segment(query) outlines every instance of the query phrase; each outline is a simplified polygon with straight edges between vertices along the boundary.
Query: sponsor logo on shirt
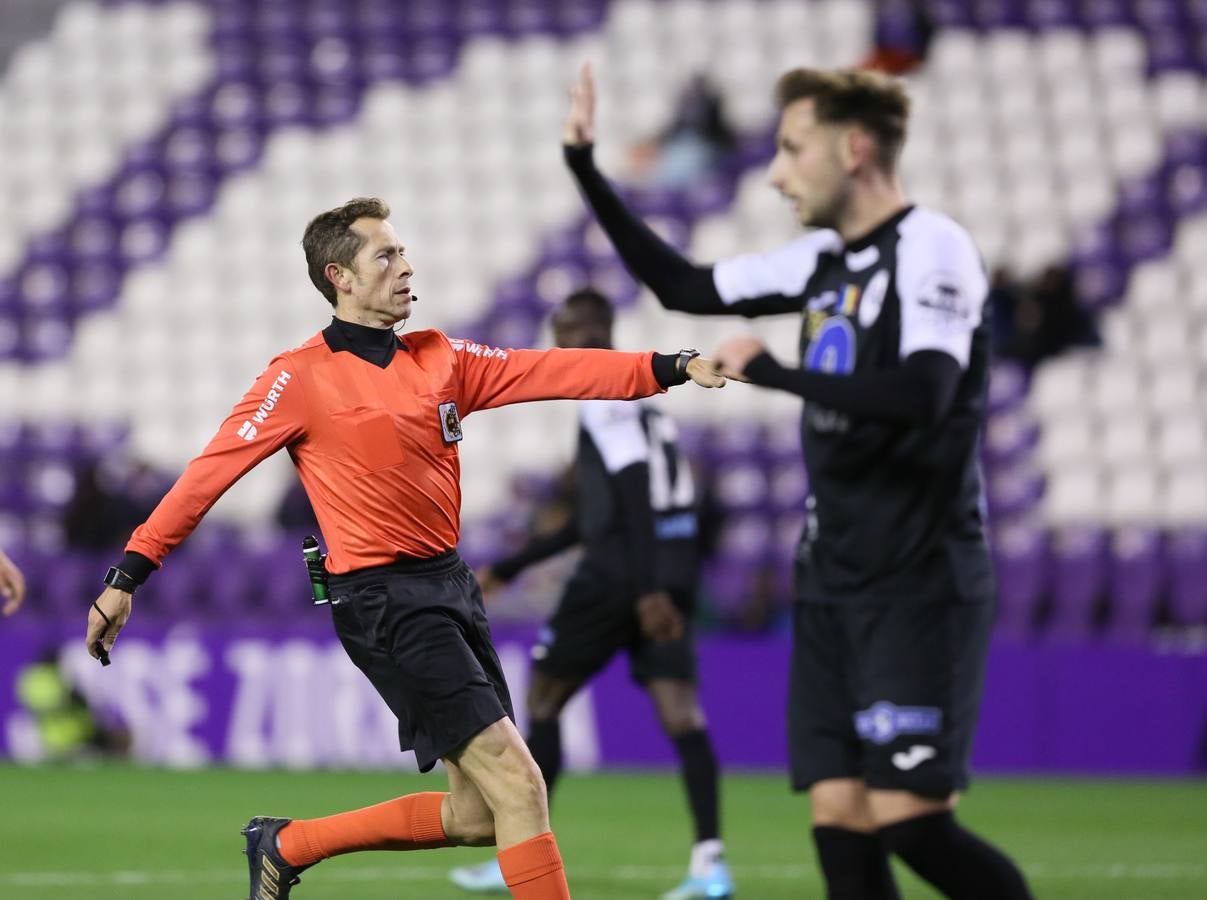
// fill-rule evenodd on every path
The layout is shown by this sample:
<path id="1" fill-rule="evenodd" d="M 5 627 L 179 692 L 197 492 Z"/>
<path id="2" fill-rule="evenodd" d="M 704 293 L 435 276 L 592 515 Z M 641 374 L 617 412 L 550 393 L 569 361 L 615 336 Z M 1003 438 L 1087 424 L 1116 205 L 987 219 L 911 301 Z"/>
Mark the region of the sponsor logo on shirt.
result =
<path id="1" fill-rule="evenodd" d="M 949 325 L 958 325 L 971 320 L 973 316 L 971 305 L 964 293 L 959 282 L 954 276 L 944 273 L 938 273 L 929 277 L 923 284 L 917 299 L 918 305 L 927 310 L 937 323 Z"/>
<path id="2" fill-rule="evenodd" d="M 468 353 L 481 358 L 491 358 L 508 359 L 508 352 L 499 348 L 494 348 L 463 339 L 450 338 L 450 343 L 455 351 Z"/>
<path id="3" fill-rule="evenodd" d="M 292 379 L 292 375 L 286 370 L 282 370 L 273 383 L 265 398 L 250 420 L 246 420 L 239 428 L 237 434 L 246 441 L 253 441 L 258 433 L 258 425 L 262 425 L 277 405 L 288 382 Z"/>
<path id="4" fill-rule="evenodd" d="M 856 730 L 859 737 L 877 744 L 891 743 L 899 734 L 939 734 L 942 723 L 942 711 L 939 707 L 899 706 L 887 701 L 878 701 L 867 709 L 856 712 L 854 717 Z"/>

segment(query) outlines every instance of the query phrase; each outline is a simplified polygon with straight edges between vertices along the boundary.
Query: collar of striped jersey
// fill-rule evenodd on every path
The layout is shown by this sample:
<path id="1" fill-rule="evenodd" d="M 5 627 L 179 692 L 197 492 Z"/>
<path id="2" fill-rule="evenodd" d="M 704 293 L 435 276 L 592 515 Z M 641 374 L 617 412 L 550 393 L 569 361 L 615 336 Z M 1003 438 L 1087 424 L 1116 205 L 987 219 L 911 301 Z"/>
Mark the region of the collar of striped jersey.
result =
<path id="1" fill-rule="evenodd" d="M 860 237 L 846 243 L 843 247 L 843 252 L 859 251 L 875 243 L 884 235 L 886 231 L 895 228 L 914 208 L 914 204 L 908 204 L 888 218 L 882 221 Z"/>
<path id="2" fill-rule="evenodd" d="M 331 324 L 321 332 L 331 352 L 347 351 L 372 364 L 384 369 L 390 364 L 398 347 L 405 349 L 405 345 L 397 335 L 389 328 L 381 329 L 349 322 L 333 317 Z"/>

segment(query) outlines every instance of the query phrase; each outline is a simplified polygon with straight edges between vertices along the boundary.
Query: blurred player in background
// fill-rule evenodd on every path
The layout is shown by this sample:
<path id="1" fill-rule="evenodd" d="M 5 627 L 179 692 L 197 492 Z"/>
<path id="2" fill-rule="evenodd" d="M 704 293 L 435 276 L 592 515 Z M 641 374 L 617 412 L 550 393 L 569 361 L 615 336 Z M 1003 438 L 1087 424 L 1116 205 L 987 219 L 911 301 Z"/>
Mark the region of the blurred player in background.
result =
<path id="1" fill-rule="evenodd" d="M 734 891 L 719 834 L 717 762 L 698 697 L 695 653 L 691 622 L 698 579 L 698 527 L 695 490 L 689 464 L 677 448 L 675 423 L 648 403 L 589 399 L 579 405 L 576 509 L 566 524 L 554 534 L 533 538 L 521 551 L 482 570 L 477 577 L 486 596 L 527 567 L 581 543 L 584 552 L 533 652 L 533 668 L 527 699 L 530 722 L 527 742 L 551 796 L 562 765 L 559 715 L 569 700 L 621 650 L 628 653 L 632 678 L 651 695 L 662 727 L 676 749 L 694 823 L 696 837 L 685 882 L 663 896 L 665 900 L 730 897 Z M 591 288 L 572 293 L 554 313 L 551 324 L 558 348 L 611 348 L 614 311 L 609 299 Z M 476 892 L 504 889 L 502 875 L 495 862 L 455 869 L 450 875 L 457 885 Z"/>
<path id="2" fill-rule="evenodd" d="M 803 444 L 811 491 L 798 557 L 789 725 L 793 785 L 810 793 L 815 842 L 831 898 L 897 898 L 887 854 L 894 853 L 948 898 L 1020 900 L 1031 894 L 1011 859 L 958 823 L 953 813 L 959 791 L 965 790 L 994 607 L 994 586 L 983 524 L 977 442 L 984 420 L 988 376 L 985 273 L 971 237 L 949 217 L 907 203 L 896 176 L 910 101 L 896 80 L 871 72 L 794 69 L 780 78 L 776 93 L 781 116 L 770 181 L 793 205 L 807 234 L 778 249 L 705 266 L 693 265 L 629 212 L 593 164 L 594 89 L 589 68 L 583 67 L 563 134 L 566 158 L 592 208 L 628 266 L 669 309 L 713 315 L 803 314 L 799 365 L 781 366 L 755 337 L 731 338 L 716 353 L 725 370 L 804 398 Z"/>
<path id="3" fill-rule="evenodd" d="M 303 870 L 330 856 L 362 850 L 412 850 L 456 845 L 495 846 L 512 896 L 529 900 L 562 900 L 569 896 L 562 860 L 549 821 L 542 775 L 514 725 L 511 703 L 474 576 L 457 554 L 460 501 L 458 448 L 464 416 L 480 409 L 539 399 L 635 399 L 693 379 L 707 386 L 723 385 L 712 364 L 687 351 L 672 355 L 594 350 L 497 350 L 428 330 L 401 337 L 392 328 L 411 316 L 411 269 L 382 200 L 361 198 L 317 216 L 306 228 L 303 244 L 311 280 L 335 309 L 332 324 L 300 346 L 276 357 L 127 545 L 125 559 L 104 578 L 107 586 L 89 612 L 86 641 L 90 653 L 103 659 L 130 615 L 132 594 L 230 486 L 263 459 L 287 446 L 328 544 L 331 614 L 342 645 L 397 716 L 401 750 L 414 749 L 421 772 L 444 760 L 451 790 L 408 795 L 367 808 L 309 821 L 255 816 L 245 828 L 252 900 L 285 899 Z"/>
<path id="4" fill-rule="evenodd" d="M 4 602 L 1 611 L 4 616 L 9 616 L 16 612 L 24 602 L 26 590 L 25 580 L 21 571 L 4 552 L 0 549 L 0 597 Z"/>

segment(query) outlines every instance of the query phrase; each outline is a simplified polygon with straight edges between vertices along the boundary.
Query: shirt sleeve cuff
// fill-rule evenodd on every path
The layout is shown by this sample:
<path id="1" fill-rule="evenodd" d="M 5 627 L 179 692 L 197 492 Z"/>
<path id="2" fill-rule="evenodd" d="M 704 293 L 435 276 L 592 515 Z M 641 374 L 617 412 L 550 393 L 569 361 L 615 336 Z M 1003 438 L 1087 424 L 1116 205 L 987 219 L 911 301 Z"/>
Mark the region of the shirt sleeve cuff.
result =
<path id="1" fill-rule="evenodd" d="M 593 151 L 593 143 L 573 145 L 563 145 L 563 153 L 565 161 L 569 168 L 576 173 L 588 172 L 594 168 Z"/>
<path id="2" fill-rule="evenodd" d="M 746 366 L 742 374 L 749 378 L 755 384 L 767 386 L 773 385 L 777 380 L 777 376 L 783 372 L 783 367 L 769 352 L 763 352 L 751 360 Z"/>
<path id="3" fill-rule="evenodd" d="M 144 555 L 134 551 L 126 551 L 124 558 L 116 566 L 141 586 L 157 567 L 155 563 Z"/>
<path id="4" fill-rule="evenodd" d="M 654 352 L 652 356 L 652 367 L 654 376 L 660 386 L 664 389 L 683 384 L 688 380 L 686 372 L 680 373 L 676 372 L 676 365 L 678 354 L 669 355 Z"/>

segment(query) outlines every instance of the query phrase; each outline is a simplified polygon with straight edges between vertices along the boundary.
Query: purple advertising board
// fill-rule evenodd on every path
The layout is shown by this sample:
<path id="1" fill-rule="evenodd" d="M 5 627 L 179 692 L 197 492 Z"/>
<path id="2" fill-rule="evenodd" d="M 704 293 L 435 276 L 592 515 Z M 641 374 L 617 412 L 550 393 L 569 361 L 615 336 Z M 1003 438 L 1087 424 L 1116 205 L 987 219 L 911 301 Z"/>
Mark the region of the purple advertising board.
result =
<path id="1" fill-rule="evenodd" d="M 349 661 L 325 622 L 280 625 L 165 625 L 135 620 L 116 645 L 112 666 L 103 668 L 83 651 L 83 615 L 76 624 L 10 621 L 0 624 L 0 757 L 35 760 L 42 756 L 38 728 L 15 694 L 20 671 L 40 658 L 56 657 L 64 674 L 102 715 L 121 720 L 131 730 L 135 758 L 161 765 L 194 766 L 216 763 L 239 766 L 414 768 L 412 756 L 398 753 L 394 720 L 385 705 Z M 998 641 L 991 650 L 974 762 L 980 771 L 1187 775 L 1203 772 L 1207 714 L 1207 653 L 1108 644 Z M 732 767 L 784 771 L 786 764 L 785 710 L 789 644 L 788 637 L 749 638 L 703 637 L 699 647 L 703 700 L 723 763 Z M 567 763 L 573 768 L 667 766 L 674 762 L 673 750 L 661 734 L 647 698 L 630 682 L 626 660 L 618 658 L 566 710 L 563 730 Z M 528 650 L 536 629 L 497 627 L 494 633 L 523 729 Z"/>

